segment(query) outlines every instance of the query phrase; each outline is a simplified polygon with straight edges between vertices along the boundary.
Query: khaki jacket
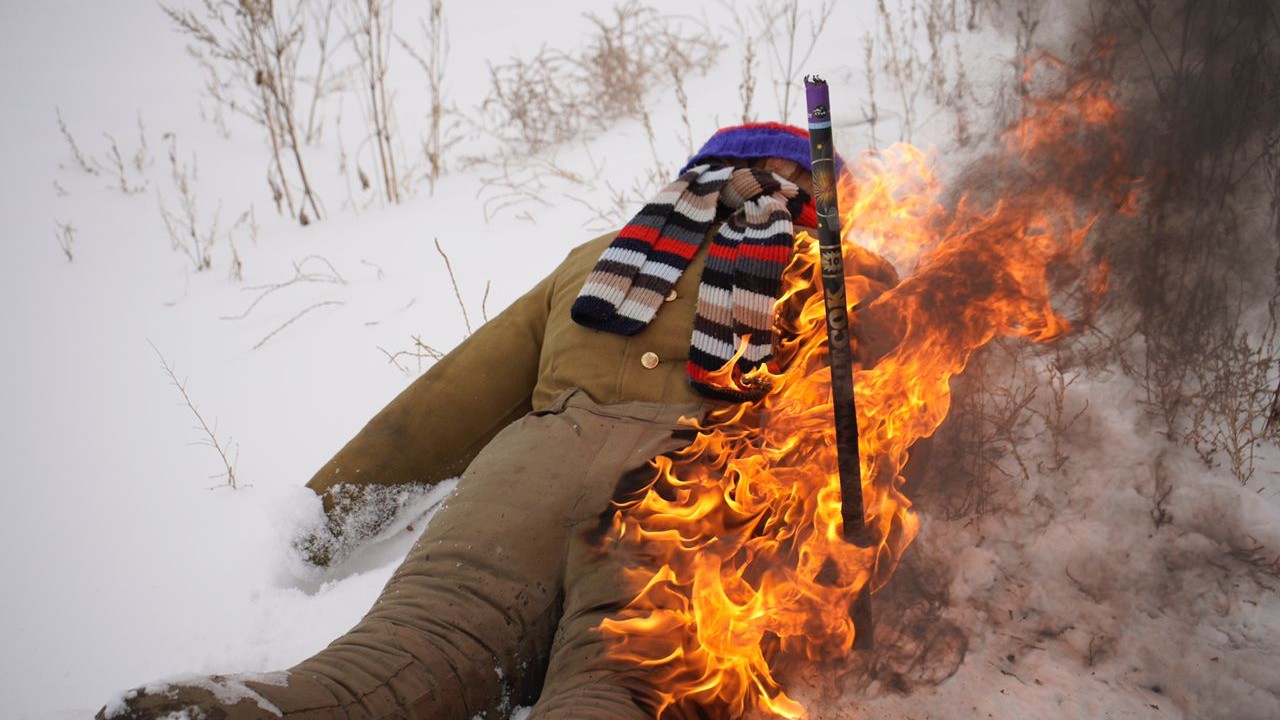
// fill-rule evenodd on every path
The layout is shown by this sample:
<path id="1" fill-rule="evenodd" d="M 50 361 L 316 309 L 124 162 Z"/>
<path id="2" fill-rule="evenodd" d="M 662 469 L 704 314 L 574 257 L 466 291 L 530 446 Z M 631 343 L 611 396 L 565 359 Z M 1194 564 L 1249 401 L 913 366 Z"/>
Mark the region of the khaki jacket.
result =
<path id="1" fill-rule="evenodd" d="M 686 366 L 699 283 L 710 242 L 705 242 L 648 328 L 631 337 L 585 328 L 571 320 L 570 309 L 591 269 L 617 233 L 607 234 L 574 249 L 555 271 L 430 368 L 382 410 L 315 475 L 307 485 L 324 498 L 326 511 L 333 511 L 330 490 L 337 485 L 433 483 L 459 475 L 498 432 L 528 412 L 548 408 L 563 392 L 578 387 L 600 406 L 635 401 L 682 405 L 704 399 L 689 386 Z M 860 250 L 848 272 L 864 276 L 876 293 L 897 283 L 897 275 L 885 260 Z"/>

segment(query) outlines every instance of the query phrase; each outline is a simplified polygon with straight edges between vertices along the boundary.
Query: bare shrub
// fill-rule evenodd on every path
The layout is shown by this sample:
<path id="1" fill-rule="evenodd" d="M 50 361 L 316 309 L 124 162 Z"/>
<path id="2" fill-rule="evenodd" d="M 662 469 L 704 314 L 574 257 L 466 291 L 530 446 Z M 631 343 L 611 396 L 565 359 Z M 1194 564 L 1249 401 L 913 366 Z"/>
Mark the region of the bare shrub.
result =
<path id="1" fill-rule="evenodd" d="M 1275 270 L 1280 251 L 1280 48 L 1273 42 L 1280 12 L 1274 2 L 1184 0 L 1164 3 L 1101 0 L 1080 6 L 1082 32 L 1070 47 L 1057 48 L 1068 62 L 1088 61 L 1118 89 L 1122 112 L 1116 131 L 1124 134 L 1130 157 L 1122 171 L 1143 175 L 1148 191 L 1136 217 L 1107 216 L 1095 227 L 1092 238 L 1111 266 L 1111 298 L 1097 328 L 1111 339 L 1099 348 L 1105 362 L 1132 376 L 1170 439 L 1194 448 L 1207 465 L 1225 465 L 1242 484 L 1251 480 L 1258 451 L 1276 436 L 1276 404 L 1280 397 L 1280 346 L 1275 328 L 1280 291 Z M 984 12 L 1014 43 L 1013 92 L 1001 94 L 995 111 L 1009 117 L 1019 112 L 1027 90 L 1026 56 L 1044 56 L 1043 0 L 1020 0 L 1011 6 L 996 0 L 969 0 L 967 28 Z M 1162 471 L 1157 478 L 1156 498 L 1167 497 L 1169 480 Z M 1160 500 L 1152 517 L 1158 525 L 1168 520 Z M 948 33 L 963 20 L 957 16 L 941 18 Z M 1057 368 L 1064 382 L 1075 370 L 1069 362 Z"/>
<path id="2" fill-rule="evenodd" d="M 614 8 L 612 17 L 587 16 L 593 28 L 585 47 L 571 53 L 544 47 L 530 60 L 518 59 L 490 68 L 491 88 L 481 108 L 483 123 L 508 149 L 487 157 L 469 157 L 469 163 L 488 165 L 497 170 L 480 179 L 486 219 L 508 210 L 532 222 L 531 207 L 550 205 L 549 197 L 559 202 L 566 197 L 587 207 L 608 226 L 625 218 L 616 209 L 574 196 L 575 189 L 595 189 L 602 169 L 592 161 L 595 171 L 592 177 L 564 168 L 548 150 L 570 139 L 589 139 L 623 118 L 641 121 L 654 162 L 643 182 L 643 196 L 667 180 L 672 169 L 662 160 L 651 118 L 645 104 L 648 93 L 668 83 L 674 85 L 685 122 L 685 142 L 692 147 L 692 134 L 685 83 L 689 73 L 709 70 L 720 47 L 702 25 L 683 18 L 669 17 L 633 1 Z"/>
<path id="3" fill-rule="evenodd" d="M 1038 418 L 1048 438 L 1053 457 L 1047 463 L 1042 460 L 1037 463 L 1039 471 L 1059 471 L 1067 465 L 1070 459 L 1066 453 L 1065 440 L 1067 435 L 1089 408 L 1087 400 L 1078 408 L 1069 407 L 1068 389 L 1084 376 L 1084 371 L 1073 363 L 1059 347 L 1054 353 L 1042 362 L 1039 385 L 1041 390 L 1040 401 L 1029 407 L 1028 411 Z"/>
<path id="4" fill-rule="evenodd" d="M 490 68 L 491 88 L 482 108 L 485 126 L 514 149 L 530 154 L 572 138 L 590 137 L 622 118 L 641 118 L 646 95 L 665 81 L 664 75 L 673 62 L 693 72 L 705 72 L 713 63 L 720 46 L 703 26 L 688 20 L 666 16 L 633 0 L 614 8 L 610 18 L 587 14 L 593 30 L 586 47 L 571 53 L 543 47 L 532 59 L 516 59 Z"/>
<path id="5" fill-rule="evenodd" d="M 1182 0 L 1165 4 L 1106 1 L 1095 19 L 1100 31 L 1121 28 L 1108 63 L 1127 71 L 1129 132 L 1151 186 L 1143 221 L 1138 227 L 1103 228 L 1101 244 L 1112 263 L 1117 304 L 1130 314 L 1110 318 L 1122 334 L 1131 330 L 1141 339 L 1143 353 L 1128 366 L 1171 436 L 1195 446 L 1207 464 L 1225 461 L 1241 483 L 1252 478 L 1254 454 L 1267 435 L 1266 423 L 1280 355 L 1276 336 L 1277 276 L 1271 271 L 1280 255 L 1280 183 L 1274 170 L 1280 113 L 1280 50 L 1273 41 L 1280 14 L 1274 2 Z"/>
<path id="6" fill-rule="evenodd" d="M 268 182 L 278 203 L 282 198 L 289 214 L 305 225 L 324 216 L 309 178 L 302 145 L 305 130 L 298 121 L 300 103 L 298 95 L 299 77 L 298 62 L 306 36 L 306 18 L 300 2 L 289 3 L 270 0 L 203 0 L 201 13 L 161 5 L 164 12 L 193 42 L 189 49 L 206 71 L 206 90 L 217 104 L 242 115 L 264 128 L 271 148 Z"/>
<path id="7" fill-rule="evenodd" d="M 1184 439 L 1196 449 L 1205 463 L 1211 465 L 1224 459 L 1235 478 L 1246 485 L 1254 475 L 1257 452 L 1262 443 L 1273 439 L 1268 427 L 1271 404 L 1271 388 L 1277 381 L 1277 363 L 1276 328 L 1273 322 L 1257 337 L 1239 329 L 1234 335 L 1219 330 L 1205 353 L 1187 368 L 1190 380 L 1186 400 L 1188 406 Z"/>
<path id="8" fill-rule="evenodd" d="M 964 19 L 958 0 L 900 0 L 892 5 L 886 0 L 876 0 L 876 27 L 865 35 L 863 44 L 869 108 L 864 111 L 870 128 L 872 146 L 876 145 L 876 125 L 881 116 L 897 116 L 900 122 L 899 138 L 909 142 L 921 123 L 938 114 L 932 111 L 943 108 L 954 123 L 953 138 L 962 146 L 971 142 L 972 116 L 979 105 L 966 70 L 960 39 L 963 33 L 978 30 L 976 0 L 971 0 L 969 18 Z M 897 99 L 897 110 L 875 101 L 882 81 Z"/>
<path id="9" fill-rule="evenodd" d="M 951 409 L 947 421 L 929 442 L 918 449 L 928 454 L 927 462 L 907 466 L 918 474 L 910 479 L 918 485 L 920 495 L 929 499 L 925 502 L 949 520 L 981 517 L 1005 509 L 1018 498 L 1012 488 L 1030 479 L 1030 468 L 1020 449 L 1044 427 L 1032 425 L 1035 415 L 1034 403 L 1040 390 L 1032 359 L 1032 350 L 1021 342 L 998 339 L 976 353 L 963 374 L 953 379 Z"/>

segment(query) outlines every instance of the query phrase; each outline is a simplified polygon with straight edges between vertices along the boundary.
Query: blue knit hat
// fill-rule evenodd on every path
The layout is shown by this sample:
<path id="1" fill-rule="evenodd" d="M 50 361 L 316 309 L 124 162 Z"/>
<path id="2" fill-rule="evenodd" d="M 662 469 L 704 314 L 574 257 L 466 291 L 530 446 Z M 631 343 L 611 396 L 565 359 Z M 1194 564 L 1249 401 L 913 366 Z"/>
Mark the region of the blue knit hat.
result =
<path id="1" fill-rule="evenodd" d="M 812 172 L 809 136 L 804 129 L 780 123 L 769 122 L 765 123 L 751 123 L 719 129 L 681 169 L 681 173 L 709 158 L 755 159 L 772 157 L 790 160 L 800 165 L 808 172 Z M 836 175 L 840 173 L 844 164 L 843 159 L 837 154 L 835 159 Z"/>

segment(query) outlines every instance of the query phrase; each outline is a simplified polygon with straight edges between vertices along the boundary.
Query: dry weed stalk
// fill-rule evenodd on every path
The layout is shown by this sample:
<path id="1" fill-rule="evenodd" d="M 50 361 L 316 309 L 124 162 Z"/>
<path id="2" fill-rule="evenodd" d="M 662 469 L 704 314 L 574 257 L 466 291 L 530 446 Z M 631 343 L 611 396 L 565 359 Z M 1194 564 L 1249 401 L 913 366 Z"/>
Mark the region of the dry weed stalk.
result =
<path id="1" fill-rule="evenodd" d="M 124 195 L 136 195 L 145 191 L 147 182 L 145 178 L 136 184 L 130 182 L 128 175 L 130 165 L 135 166 L 140 173 L 145 166 L 145 162 L 142 158 L 145 146 L 134 154 L 131 162 L 127 162 L 114 136 L 108 133 L 103 133 L 109 144 L 107 155 L 112 171 L 115 176 L 118 188 Z"/>
<path id="2" fill-rule="evenodd" d="M 871 127 L 873 147 L 879 110 L 876 106 L 877 81 L 881 74 L 887 76 L 892 89 L 898 96 L 902 125 L 899 138 L 909 141 L 923 117 L 927 119 L 937 115 L 919 107 L 921 100 L 929 100 L 936 109 L 946 109 L 955 118 L 954 137 L 963 146 L 970 141 L 970 116 L 974 109 L 973 89 L 966 73 L 959 37 L 962 30 L 976 31 L 976 9 L 970 16 L 968 25 L 963 25 L 958 0 L 900 0 L 891 7 L 885 0 L 877 0 L 876 9 L 878 23 L 874 34 L 868 32 L 864 41 L 865 72 L 870 95 L 870 110 L 867 114 Z M 982 0 L 970 0 L 971 5 Z"/>
<path id="3" fill-rule="evenodd" d="M 1165 455 L 1163 451 L 1157 458 L 1152 469 L 1153 485 L 1151 498 L 1152 506 L 1149 513 L 1156 530 L 1173 522 L 1174 518 L 1168 508 L 1170 499 L 1174 488 L 1165 465 Z"/>
<path id="4" fill-rule="evenodd" d="M 420 52 L 400 36 L 396 36 L 402 47 L 421 68 L 426 75 L 430 102 L 427 124 L 421 144 L 427 167 L 426 176 L 429 183 L 429 193 L 434 194 L 435 186 L 444 168 L 444 154 L 461 139 L 455 128 L 451 130 L 445 128 L 445 119 L 453 112 L 446 109 L 444 79 L 448 63 L 449 45 L 448 30 L 443 8 L 443 0 L 429 0 L 428 17 L 426 21 L 419 21 L 425 51 Z"/>
<path id="5" fill-rule="evenodd" d="M 161 5 L 163 10 L 181 31 L 190 36 L 195 43 L 189 49 L 206 70 L 206 89 L 216 103 L 245 116 L 266 129 L 272 153 L 268 177 L 273 194 L 283 198 L 291 216 L 304 225 L 323 216 L 320 203 L 312 186 L 305 163 L 298 120 L 298 61 L 306 35 L 306 25 L 301 3 L 277 3 L 273 0 L 202 0 L 202 14 Z M 293 182 L 300 184 L 301 198 L 295 202 Z"/>
<path id="6" fill-rule="evenodd" d="M 226 445 L 218 439 L 216 423 L 211 427 L 194 403 L 187 390 L 185 382 L 178 379 L 173 368 L 154 344 L 148 341 L 161 363 L 163 369 L 173 386 L 177 388 L 185 405 L 195 417 L 203 437 L 195 443 L 208 446 L 217 453 L 223 465 L 223 472 L 212 477 L 223 476 L 225 480 L 224 486 L 234 490 L 240 488 L 236 470 L 236 463 L 238 459 L 238 448 L 234 458 L 227 450 L 233 445 L 229 437 Z"/>
<path id="7" fill-rule="evenodd" d="M 753 17 L 746 17 L 739 6 L 733 4 L 727 0 L 720 0 L 720 3 L 728 12 L 733 24 L 729 32 L 732 37 L 739 38 L 743 44 L 741 68 L 741 77 L 738 88 L 739 99 L 741 104 L 741 120 L 744 124 L 757 120 L 753 108 L 757 83 L 756 71 L 758 59 L 757 45 L 760 41 L 759 32 L 754 26 Z"/>
<path id="8" fill-rule="evenodd" d="M 311 27 L 314 28 L 316 65 L 315 73 L 308 79 L 311 89 L 305 134 L 305 142 L 310 146 L 319 141 L 323 127 L 323 118 L 318 119 L 317 110 L 325 98 L 343 88 L 344 81 L 340 74 L 334 76 L 331 65 L 332 20 L 334 13 L 336 0 L 326 0 L 322 3 L 312 2 L 307 4 Z"/>
<path id="9" fill-rule="evenodd" d="M 676 100 L 680 109 L 681 121 L 684 131 L 684 136 L 686 155 L 692 156 L 695 151 L 692 126 L 690 118 L 689 99 L 684 82 L 685 69 L 678 63 L 673 61 L 668 67 L 673 83 Z M 646 112 L 646 127 L 648 127 L 648 116 Z"/>
<path id="10" fill-rule="evenodd" d="M 393 353 L 380 346 L 376 348 L 388 357 L 388 362 L 407 375 L 420 375 L 424 369 L 423 360 L 436 361 L 444 357 L 445 353 L 423 342 L 419 336 L 411 336 L 413 347 Z M 468 338 L 474 332 L 467 307 L 463 299 L 458 281 L 450 259 L 437 238 L 433 239 L 437 251 L 443 260 L 457 304 L 462 314 Z M 481 314 L 484 322 L 488 322 L 487 303 L 491 289 L 491 283 L 486 282 L 481 303 Z M 416 362 L 416 372 L 404 366 L 400 361 L 410 357 Z"/>
<path id="11" fill-rule="evenodd" d="M 869 120 L 870 148 L 874 149 L 879 147 L 876 132 L 878 117 L 878 110 L 876 102 L 876 74 L 874 64 L 875 36 L 868 32 L 864 37 L 864 65 L 868 91 L 868 105 L 866 113 Z"/>
<path id="12" fill-rule="evenodd" d="M 346 281 L 326 258 L 316 255 L 310 255 L 293 264 L 294 273 L 293 277 L 285 281 L 247 287 L 243 290 L 259 293 L 249 305 L 241 313 L 231 316 L 221 316 L 222 320 L 239 320 L 246 317 L 264 300 L 271 295 L 285 288 L 301 283 L 326 283 L 346 285 Z M 319 270 L 308 270 L 308 265 L 312 266 L 319 265 L 324 267 Z"/>
<path id="13" fill-rule="evenodd" d="M 649 174 L 633 174 L 630 186 L 625 188 L 616 187 L 611 180 L 598 181 L 601 173 L 598 167 L 595 173 L 596 180 L 609 194 L 608 200 L 604 205 L 586 200 L 571 193 L 565 195 L 565 198 L 582 206 L 592 214 L 583 225 L 592 232 L 603 232 L 620 227 L 634 213 L 636 208 L 651 198 L 655 189 L 671 179 L 665 175 L 659 174 L 656 168 L 651 168 Z"/>
<path id="14" fill-rule="evenodd" d="M 881 22 L 880 29 L 885 39 L 884 45 L 889 51 L 884 67 L 894 82 L 900 98 L 902 111 L 902 125 L 900 137 L 910 143 L 916 116 L 915 101 L 917 92 L 913 46 L 910 42 L 906 27 L 907 19 L 903 19 L 895 30 L 895 19 L 888 9 L 884 0 L 877 0 L 877 11 Z"/>
<path id="15" fill-rule="evenodd" d="M 751 37 L 745 41 L 742 64 L 742 78 L 739 84 L 739 96 L 742 106 L 742 114 L 741 119 L 744 124 L 754 122 L 756 118 L 752 108 L 757 80 L 755 76 L 756 59 L 755 52 L 755 41 Z"/>
<path id="16" fill-rule="evenodd" d="M 59 247 L 64 253 L 69 262 L 74 260 L 72 249 L 75 238 L 76 228 L 69 222 L 56 222 L 56 236 Z"/>
<path id="17" fill-rule="evenodd" d="M 433 238 L 434 243 L 437 250 L 444 262 L 456 300 L 461 311 L 468 337 L 473 333 L 473 328 L 470 321 L 468 312 L 459 287 L 450 259 L 437 238 Z M 483 298 L 487 299 L 489 292 L 489 284 L 487 281 Z M 485 312 L 485 318 L 487 321 L 487 312 Z"/>
<path id="18" fill-rule="evenodd" d="M 395 119 L 394 94 L 388 94 L 387 81 L 390 46 L 393 2 L 389 0 L 345 0 L 343 17 L 349 39 L 357 56 L 369 125 L 369 137 L 376 147 L 378 176 L 385 199 L 392 203 L 401 203 L 403 190 L 397 165 L 394 137 L 397 130 Z"/>
<path id="19" fill-rule="evenodd" d="M 788 122 L 793 110 L 793 94 L 799 86 L 800 72 L 811 56 L 835 6 L 834 0 L 825 0 L 815 9 L 801 12 L 799 0 L 790 0 L 781 6 L 762 0 L 754 7 L 765 42 L 771 51 L 775 74 L 773 81 L 777 106 L 776 117 L 783 122 Z M 807 23 L 809 30 L 803 39 L 800 32 L 802 23 Z"/>
<path id="20" fill-rule="evenodd" d="M 424 343 L 419 336 L 410 336 L 414 346 L 407 350 L 403 350 L 392 353 L 378 345 L 377 349 L 388 357 L 388 363 L 393 365 L 407 376 L 419 376 L 424 370 L 423 360 L 437 361 L 443 358 L 445 353 Z M 403 365 L 401 361 L 409 357 L 414 360 L 416 364 L 413 370 Z"/>
<path id="21" fill-rule="evenodd" d="M 135 195 L 146 191 L 147 181 L 145 172 L 151 162 L 146 137 L 145 127 L 139 114 L 137 120 L 139 137 L 137 150 L 130 154 L 123 152 L 118 141 L 112 134 L 104 132 L 103 137 L 108 141 L 104 159 L 85 155 L 67 126 L 58 107 L 54 107 L 60 134 L 64 138 L 76 167 L 89 175 L 108 175 L 114 179 L 114 187 L 126 195 Z M 137 174 L 137 180 L 131 179 L 130 174 Z"/>
<path id="22" fill-rule="evenodd" d="M 178 195 L 178 212 L 171 212 L 163 195 L 157 187 L 157 196 L 161 217 L 174 250 L 180 251 L 187 256 L 198 272 L 212 267 L 211 249 L 218 233 L 218 215 L 217 211 L 208 229 L 202 228 L 199 217 L 199 206 L 192 184 L 196 176 L 196 166 L 194 153 L 190 165 L 179 160 L 175 134 L 166 133 L 164 137 L 168 142 L 168 156 L 171 178 Z"/>
<path id="23" fill-rule="evenodd" d="M 1083 415 L 1088 411 L 1089 405 L 1087 399 L 1079 409 L 1072 412 L 1068 407 L 1067 390 L 1083 376 L 1083 372 L 1074 368 L 1064 359 L 1063 353 L 1059 352 L 1044 365 L 1044 375 L 1040 386 L 1048 391 L 1042 394 L 1044 401 L 1030 408 L 1030 412 L 1039 418 L 1049 436 L 1052 453 L 1052 462 L 1047 467 L 1042 461 L 1039 470 L 1060 471 L 1070 459 L 1064 452 L 1064 442 L 1066 435 Z"/>
<path id="24" fill-rule="evenodd" d="M 555 152 L 538 155 L 510 155 L 504 154 L 490 162 L 496 173 L 479 178 L 482 208 L 487 222 L 500 213 L 522 208 L 526 210 L 531 205 L 554 207 L 547 197 L 561 194 L 565 186 L 588 187 L 588 179 L 568 169 L 558 162 Z"/>
<path id="25" fill-rule="evenodd" d="M 346 304 L 342 301 L 335 301 L 329 300 L 315 303 L 303 309 L 267 334 L 252 347 L 253 351 L 259 349 L 275 336 L 309 313 L 322 307 L 333 306 L 340 306 Z"/>
<path id="26" fill-rule="evenodd" d="M 232 256 L 229 277 L 238 282 L 243 282 L 243 263 L 235 241 L 236 232 L 243 228 L 247 228 L 252 242 L 256 245 L 258 229 L 254 207 L 251 205 L 249 209 L 242 213 L 227 231 L 226 236 Z"/>
<path id="27" fill-rule="evenodd" d="M 1245 536 L 1242 541 L 1234 544 L 1230 552 L 1231 557 L 1245 565 L 1259 583 L 1272 592 L 1276 592 L 1277 588 L 1264 581 L 1264 576 L 1270 580 L 1280 580 L 1280 555 L 1270 552 L 1252 536 Z"/>
<path id="28" fill-rule="evenodd" d="M 55 112 L 59 130 L 67 144 L 74 162 L 77 167 L 84 172 L 91 175 L 99 175 L 99 170 L 90 164 L 68 128 L 62 116 L 59 108 L 55 106 Z"/>

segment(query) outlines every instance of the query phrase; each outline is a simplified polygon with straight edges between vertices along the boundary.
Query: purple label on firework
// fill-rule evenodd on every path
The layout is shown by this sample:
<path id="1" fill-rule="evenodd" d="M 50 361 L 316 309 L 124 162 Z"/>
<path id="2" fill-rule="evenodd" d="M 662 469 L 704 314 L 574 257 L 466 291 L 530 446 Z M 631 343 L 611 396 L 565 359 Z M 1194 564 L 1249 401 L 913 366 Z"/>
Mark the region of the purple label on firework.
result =
<path id="1" fill-rule="evenodd" d="M 805 79 L 807 105 L 808 111 L 808 121 L 811 128 L 830 127 L 829 96 L 829 87 L 826 82 L 819 77 L 813 76 Z"/>

